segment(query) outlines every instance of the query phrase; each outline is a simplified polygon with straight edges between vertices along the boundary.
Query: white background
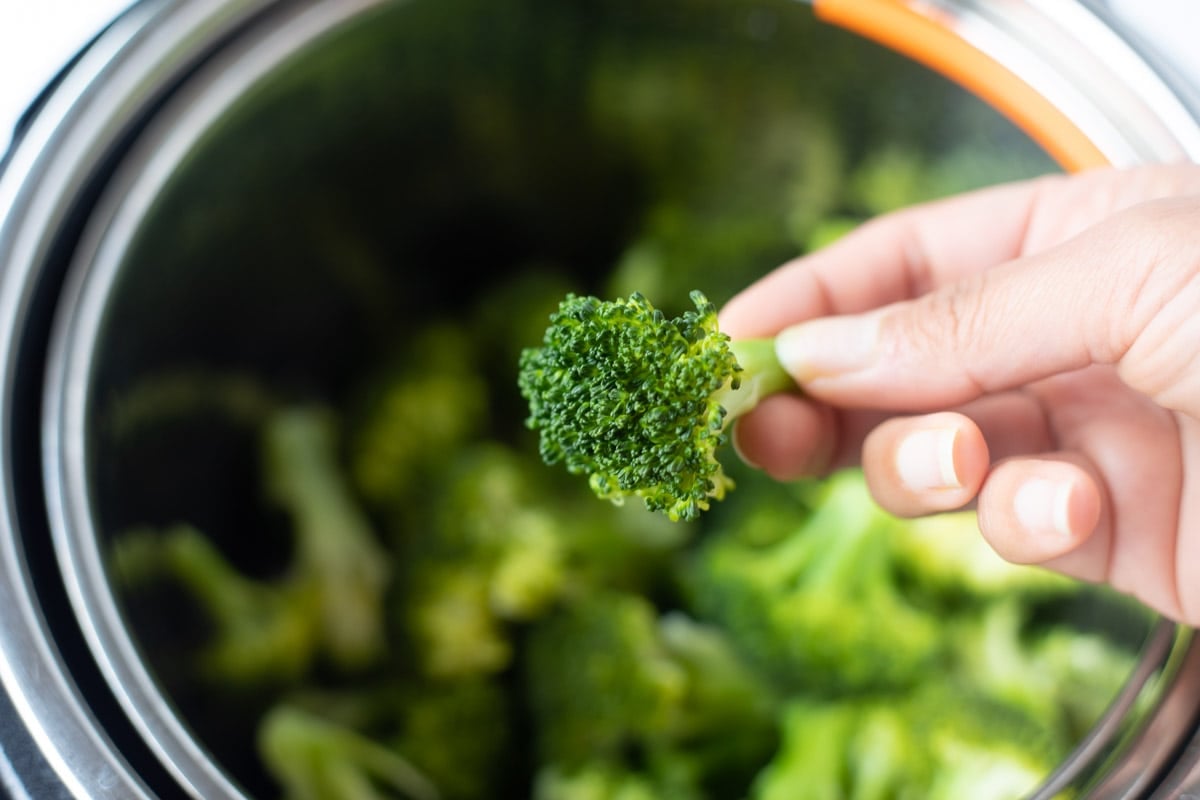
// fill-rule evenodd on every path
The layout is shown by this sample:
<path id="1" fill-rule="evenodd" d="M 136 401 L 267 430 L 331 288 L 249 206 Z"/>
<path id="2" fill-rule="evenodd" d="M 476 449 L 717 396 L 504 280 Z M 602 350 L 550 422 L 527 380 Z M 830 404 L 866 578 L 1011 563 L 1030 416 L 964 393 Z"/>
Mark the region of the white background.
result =
<path id="1" fill-rule="evenodd" d="M 132 4 L 132 0 L 0 0 L 0 154 L 7 149 L 14 124 L 27 105 L 71 57 L 113 18 Z"/>

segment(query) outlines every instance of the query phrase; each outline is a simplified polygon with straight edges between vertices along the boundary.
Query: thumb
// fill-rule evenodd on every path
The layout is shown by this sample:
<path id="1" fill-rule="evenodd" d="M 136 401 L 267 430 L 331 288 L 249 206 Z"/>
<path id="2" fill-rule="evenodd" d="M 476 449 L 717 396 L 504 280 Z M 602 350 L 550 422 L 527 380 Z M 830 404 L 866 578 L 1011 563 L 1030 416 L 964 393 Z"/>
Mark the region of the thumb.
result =
<path id="1" fill-rule="evenodd" d="M 1116 365 L 1126 383 L 1170 407 L 1200 412 L 1200 365 L 1193 364 L 1195 342 L 1200 340 L 1200 249 L 1192 233 L 1200 223 L 1200 204 L 1193 198 L 1144 203 L 1052 249 L 990 268 L 916 298 L 858 314 L 812 319 L 781 331 L 775 339 L 779 360 L 808 394 L 841 406 L 919 411 L 948 406 L 1093 364 Z"/>

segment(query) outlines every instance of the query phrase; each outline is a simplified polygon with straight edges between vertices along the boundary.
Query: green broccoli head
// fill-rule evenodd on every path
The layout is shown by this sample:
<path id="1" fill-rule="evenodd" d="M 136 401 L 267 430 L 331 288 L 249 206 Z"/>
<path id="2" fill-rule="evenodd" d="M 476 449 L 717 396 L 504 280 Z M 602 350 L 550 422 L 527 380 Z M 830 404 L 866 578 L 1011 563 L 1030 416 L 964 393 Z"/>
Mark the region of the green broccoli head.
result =
<path id="1" fill-rule="evenodd" d="M 589 765 L 604 764 L 644 773 L 653 783 L 658 798 L 730 797 L 741 791 L 777 746 L 776 713 L 778 701 L 756 672 L 744 663 L 720 629 L 694 620 L 675 610 L 661 615 L 644 596 L 598 592 L 579 599 L 530 629 L 523 665 L 525 682 L 542 762 L 573 774 L 587 773 Z"/>
<path id="2" fill-rule="evenodd" d="M 793 385 L 776 360 L 770 340 L 734 344 L 718 329 L 716 308 L 697 290 L 690 294 L 696 309 L 669 319 L 640 294 L 612 301 L 569 294 L 552 316 L 541 347 L 525 349 L 520 358 L 518 385 L 531 406 L 527 426 L 540 432 L 540 452 L 547 464 L 563 463 L 572 474 L 587 475 L 595 495 L 620 503 L 630 496 L 642 497 L 648 509 L 664 511 L 671 519 L 694 519 L 733 485 L 715 456 L 717 449 L 727 441 L 727 422 L 754 406 L 762 395 Z"/>
<path id="3" fill-rule="evenodd" d="M 557 765 L 549 765 L 539 770 L 534 783 L 534 800 L 660 800 L 660 793 L 648 776 L 621 766 L 605 762 L 595 762 L 569 770 Z"/>
<path id="4" fill-rule="evenodd" d="M 857 800 L 943 799 L 968 797 L 1006 800 L 1027 796 L 1047 777 L 1066 751 L 1040 720 L 959 682 L 931 682 L 909 693 L 858 696 L 835 700 L 799 696 L 781 711 L 782 742 L 776 754 L 755 779 L 749 796 L 754 800 L 819 800 L 835 797 Z"/>
<path id="5" fill-rule="evenodd" d="M 133 606 L 156 602 L 145 592 L 158 584 L 176 584 L 207 621 L 206 636 L 196 650 L 188 650 L 187 662 L 203 680 L 219 685 L 236 684 L 253 687 L 295 680 L 309 669 L 322 643 L 318 622 L 309 612 L 314 600 L 309 587 L 298 583 L 266 582 L 247 577 L 232 564 L 207 535 L 187 524 L 178 524 L 164 529 L 140 528 L 126 531 L 114 542 L 111 559 L 115 576 L 136 601 Z"/>
<path id="6" fill-rule="evenodd" d="M 889 544 L 896 522 L 872 502 L 860 471 L 847 471 L 830 478 L 811 499 L 784 496 L 760 505 L 708 536 L 690 556 L 682 579 L 692 612 L 725 628 L 734 644 L 752 664 L 782 687 L 855 692 L 874 687 L 905 687 L 923 679 L 944 648 L 940 618 L 911 602 L 890 559 Z"/>
<path id="7" fill-rule="evenodd" d="M 575 767 L 592 759 L 616 757 L 633 744 L 665 734 L 688 690 L 686 670 L 671 656 L 658 635 L 656 610 L 645 597 L 597 591 L 540 623 L 530 632 L 525 651 L 526 686 L 538 737 L 537 748 L 548 761 Z"/>

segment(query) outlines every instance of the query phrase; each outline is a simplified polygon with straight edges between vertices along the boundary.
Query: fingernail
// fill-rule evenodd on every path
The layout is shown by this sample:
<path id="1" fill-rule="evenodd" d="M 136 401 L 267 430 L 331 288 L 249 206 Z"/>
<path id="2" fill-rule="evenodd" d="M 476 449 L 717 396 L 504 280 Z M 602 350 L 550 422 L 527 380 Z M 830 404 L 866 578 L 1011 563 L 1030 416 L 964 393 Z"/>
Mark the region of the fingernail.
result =
<path id="1" fill-rule="evenodd" d="M 1069 482 L 1054 481 L 1042 478 L 1034 478 L 1020 485 L 1014 497 L 1014 511 L 1019 522 L 1029 530 L 1036 533 L 1049 532 L 1065 537 L 1072 536 L 1070 520 L 1070 507 L 1073 485 Z"/>
<path id="2" fill-rule="evenodd" d="M 800 382 L 856 371 L 870 364 L 875 358 L 878 332 L 878 316 L 873 314 L 836 317 L 827 317 L 808 321 L 783 330 L 776 336 L 775 343 L 777 357 L 786 370 Z"/>
<path id="3" fill-rule="evenodd" d="M 958 476 L 955 461 L 955 449 L 958 433 L 957 428 L 928 428 L 913 432 L 903 439 L 896 450 L 895 463 L 898 476 L 907 488 L 914 491 L 960 488 L 962 484 Z"/>

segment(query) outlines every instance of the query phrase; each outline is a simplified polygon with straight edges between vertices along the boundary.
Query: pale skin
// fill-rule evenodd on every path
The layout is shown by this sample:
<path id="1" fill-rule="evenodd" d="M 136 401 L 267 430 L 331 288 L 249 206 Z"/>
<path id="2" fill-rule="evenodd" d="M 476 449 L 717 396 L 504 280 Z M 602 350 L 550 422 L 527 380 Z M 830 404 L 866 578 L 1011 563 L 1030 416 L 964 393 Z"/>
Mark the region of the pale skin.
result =
<path id="1" fill-rule="evenodd" d="M 1015 562 L 1040 564 L 1083 580 L 1108 583 L 1177 621 L 1200 626 L 1200 165 L 1181 164 L 1088 172 L 996 187 L 880 217 L 825 249 L 780 267 L 732 299 L 721 312 L 721 327 L 734 338 L 777 336 L 777 352 L 804 392 L 770 397 L 734 427 L 735 445 L 743 458 L 781 480 L 823 474 L 842 466 L 861 463 L 875 499 L 891 512 L 910 517 L 974 505 L 982 533 L 1001 556 Z"/>

